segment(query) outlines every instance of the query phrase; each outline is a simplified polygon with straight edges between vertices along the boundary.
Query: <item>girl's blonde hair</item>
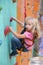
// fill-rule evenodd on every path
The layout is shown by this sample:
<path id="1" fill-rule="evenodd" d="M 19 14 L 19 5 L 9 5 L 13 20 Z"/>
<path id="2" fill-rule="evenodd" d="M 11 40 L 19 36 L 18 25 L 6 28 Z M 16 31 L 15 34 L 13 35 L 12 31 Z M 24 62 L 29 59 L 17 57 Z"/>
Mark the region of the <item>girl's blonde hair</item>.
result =
<path id="1" fill-rule="evenodd" d="M 32 33 L 35 35 L 33 36 L 38 36 L 36 38 L 42 37 L 41 36 L 40 25 L 40 24 L 37 18 L 27 17 L 26 17 L 25 21 L 25 25 L 28 21 L 32 21 L 33 28 L 32 29 Z M 37 34 L 35 32 L 36 30 Z"/>

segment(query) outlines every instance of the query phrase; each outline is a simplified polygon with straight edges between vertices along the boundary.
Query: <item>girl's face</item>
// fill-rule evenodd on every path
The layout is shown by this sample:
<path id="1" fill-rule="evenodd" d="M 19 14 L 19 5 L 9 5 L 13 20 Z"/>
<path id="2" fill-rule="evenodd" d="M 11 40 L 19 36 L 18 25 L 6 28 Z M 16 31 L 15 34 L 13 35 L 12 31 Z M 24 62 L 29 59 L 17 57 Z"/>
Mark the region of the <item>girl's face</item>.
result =
<path id="1" fill-rule="evenodd" d="M 32 20 L 28 20 L 26 24 L 26 27 L 28 31 L 31 31 L 33 27 L 33 21 Z"/>

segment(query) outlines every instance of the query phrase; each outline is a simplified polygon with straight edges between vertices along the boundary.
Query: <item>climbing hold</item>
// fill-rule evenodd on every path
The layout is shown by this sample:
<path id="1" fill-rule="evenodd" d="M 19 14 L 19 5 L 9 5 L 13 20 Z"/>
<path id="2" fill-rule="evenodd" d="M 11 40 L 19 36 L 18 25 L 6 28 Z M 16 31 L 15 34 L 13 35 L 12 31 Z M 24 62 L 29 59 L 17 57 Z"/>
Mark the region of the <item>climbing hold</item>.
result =
<path id="1" fill-rule="evenodd" d="M 13 3 L 17 2 L 15 1 L 17 0 L 12 0 Z"/>
<path id="2" fill-rule="evenodd" d="M 0 45 L 2 45 L 2 40 L 0 40 Z"/>
<path id="3" fill-rule="evenodd" d="M 2 10 L 2 6 L 0 6 L 0 12 Z"/>
<path id="4" fill-rule="evenodd" d="M 13 65 L 17 65 L 18 63 L 17 62 Z"/>
<path id="5" fill-rule="evenodd" d="M 7 26 L 4 31 L 5 36 L 10 32 L 9 27 Z"/>
<path id="6" fill-rule="evenodd" d="M 12 22 L 13 18 L 10 18 L 10 22 Z"/>

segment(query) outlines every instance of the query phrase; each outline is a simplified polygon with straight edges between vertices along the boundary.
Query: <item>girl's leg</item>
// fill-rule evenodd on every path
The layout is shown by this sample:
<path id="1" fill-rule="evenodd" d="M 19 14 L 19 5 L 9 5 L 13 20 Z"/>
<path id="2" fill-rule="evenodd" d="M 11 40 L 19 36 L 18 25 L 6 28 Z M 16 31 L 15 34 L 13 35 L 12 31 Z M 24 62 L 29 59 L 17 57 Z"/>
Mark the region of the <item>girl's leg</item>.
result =
<path id="1" fill-rule="evenodd" d="M 11 39 L 11 47 L 14 53 L 14 55 L 17 54 L 17 48 L 18 50 L 22 48 L 22 44 L 18 38 L 14 37 Z"/>

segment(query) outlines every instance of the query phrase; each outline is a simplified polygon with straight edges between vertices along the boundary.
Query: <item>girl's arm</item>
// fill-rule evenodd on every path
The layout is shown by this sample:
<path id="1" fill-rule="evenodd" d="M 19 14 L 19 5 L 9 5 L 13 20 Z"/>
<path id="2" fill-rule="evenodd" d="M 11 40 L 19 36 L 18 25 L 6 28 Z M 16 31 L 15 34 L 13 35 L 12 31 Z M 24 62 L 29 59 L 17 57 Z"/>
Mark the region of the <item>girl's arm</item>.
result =
<path id="1" fill-rule="evenodd" d="M 9 29 L 13 34 L 15 36 L 18 38 L 25 38 L 25 35 L 23 34 L 19 34 L 15 32 L 14 31 L 10 26 Z"/>
<path id="2" fill-rule="evenodd" d="M 24 23 L 23 23 L 15 18 L 11 18 L 10 21 L 14 20 L 23 27 L 24 27 Z"/>

